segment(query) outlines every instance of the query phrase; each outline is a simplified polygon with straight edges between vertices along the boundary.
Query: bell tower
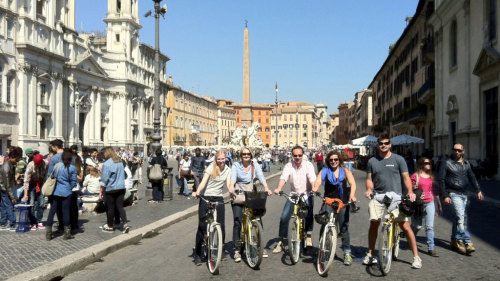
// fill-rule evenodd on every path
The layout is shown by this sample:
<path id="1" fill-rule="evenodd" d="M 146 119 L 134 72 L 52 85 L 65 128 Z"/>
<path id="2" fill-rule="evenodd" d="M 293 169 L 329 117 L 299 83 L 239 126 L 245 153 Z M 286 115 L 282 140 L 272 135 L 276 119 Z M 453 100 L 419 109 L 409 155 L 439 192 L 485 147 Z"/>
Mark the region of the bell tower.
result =
<path id="1" fill-rule="evenodd" d="M 139 44 L 139 30 L 143 27 L 139 24 L 138 9 L 138 0 L 108 0 L 108 11 L 104 22 L 107 24 L 106 33 L 107 38 L 106 43 L 107 51 L 111 53 L 120 54 L 124 54 L 126 58 L 134 60 Z"/>

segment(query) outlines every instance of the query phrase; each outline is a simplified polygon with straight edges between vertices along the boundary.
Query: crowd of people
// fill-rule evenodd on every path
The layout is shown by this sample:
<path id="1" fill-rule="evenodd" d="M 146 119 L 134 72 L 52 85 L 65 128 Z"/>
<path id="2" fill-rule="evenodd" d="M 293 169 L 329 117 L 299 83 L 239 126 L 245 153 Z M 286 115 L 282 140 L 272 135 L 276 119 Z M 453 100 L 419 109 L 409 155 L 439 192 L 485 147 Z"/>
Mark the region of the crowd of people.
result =
<path id="1" fill-rule="evenodd" d="M 29 148 L 24 151 L 19 147 L 9 147 L 7 154 L 0 157 L 0 183 L 1 207 L 0 230 L 9 230 L 13 231 L 17 230 L 15 208 L 15 204 L 24 204 L 29 206 L 29 222 L 33 231 L 40 230 L 46 230 L 46 239 L 50 240 L 56 235 L 61 235 L 65 239 L 71 239 L 76 234 L 83 230 L 78 218 L 83 212 L 81 196 L 97 196 L 99 201 L 105 206 L 107 215 L 107 223 L 101 226 L 103 232 L 113 233 L 117 228 L 126 233 L 130 232 L 123 204 L 126 197 L 131 195 L 126 193 L 133 185 L 134 181 L 142 181 L 142 157 L 136 152 L 131 151 L 127 147 L 118 150 L 108 147 L 102 149 L 83 147 L 79 152 L 78 145 L 73 145 L 65 148 L 61 139 L 55 139 L 49 143 L 49 153 L 43 155 L 38 151 Z M 49 177 L 55 179 L 52 193 L 44 195 L 44 185 Z M 45 223 L 42 221 L 45 209 L 49 209 Z M 57 231 L 53 232 L 54 220 L 57 216 Z"/>
<path id="2" fill-rule="evenodd" d="M 392 212 L 407 240 L 408 246 L 414 257 L 410 267 L 418 269 L 423 266 L 416 244 L 416 233 L 424 227 L 427 239 L 428 255 L 432 257 L 439 257 L 434 241 L 434 217 L 443 213 L 443 204 L 451 205 L 454 216 L 450 245 L 452 249 L 462 254 L 470 254 L 475 251 L 467 226 L 467 209 L 470 191 L 480 200 L 484 198 L 469 162 L 464 159 L 465 148 L 460 144 L 455 144 L 450 158 L 443 161 L 437 172 L 432 166 L 432 159 L 422 156 L 417 162 L 414 172 L 410 173 L 405 158 L 391 151 L 391 144 L 389 135 L 381 135 L 377 142 L 377 153 L 367 161 L 366 172 L 366 190 L 363 195 L 370 200 L 368 205 L 369 219 L 367 252 L 362 264 L 371 265 L 378 262 L 374 255 L 379 226 L 385 211 Z M 318 153 L 308 161 L 303 147 L 297 146 L 291 149 L 292 160 L 285 165 L 274 193 L 279 195 L 285 185 L 289 183 L 291 191 L 297 194 L 308 194 L 309 213 L 306 217 L 306 247 L 313 247 L 311 236 L 313 229 L 312 209 L 314 205 L 313 194 L 322 191 L 324 197 L 339 199 L 347 206 L 338 213 L 339 235 L 341 239 L 345 265 L 351 265 L 353 261 L 350 242 L 349 223 L 350 203 L 356 202 L 356 182 L 350 168 L 343 164 L 344 155 L 335 151 L 330 151 L 325 155 Z M 251 149 L 245 146 L 239 153 L 240 161 L 235 163 L 230 167 L 224 163 L 224 151 L 217 152 L 217 161 L 207 167 L 203 175 L 201 183 L 191 196 L 203 195 L 210 200 L 223 202 L 222 191 L 225 185 L 233 199 L 237 197 L 235 186 L 239 183 L 245 185 L 258 178 L 265 190 L 270 196 L 271 190 L 262 174 L 262 170 Z M 294 206 L 287 200 L 281 214 L 278 233 L 279 241 L 272 253 L 280 253 L 286 249 L 288 224 Z M 240 238 L 242 205 L 232 202 L 233 219 L 233 229 L 234 261 L 238 263 L 241 259 L 240 249 L 242 244 Z M 202 264 L 201 255 L 201 240 L 204 236 L 206 227 L 200 219 L 196 237 L 194 261 L 196 265 Z M 405 195 L 411 203 L 409 211 L 401 211 L 397 208 L 388 208 L 384 201 L 388 197 L 394 203 L 400 203 Z M 224 222 L 224 205 L 218 205 L 218 218 L 225 237 Z M 200 199 L 199 218 L 204 217 L 207 207 L 205 202 Z M 332 207 L 323 204 L 320 212 L 332 212 Z M 315 173 L 312 161 L 316 162 L 318 173 Z M 262 257 L 268 257 L 265 251 Z"/>

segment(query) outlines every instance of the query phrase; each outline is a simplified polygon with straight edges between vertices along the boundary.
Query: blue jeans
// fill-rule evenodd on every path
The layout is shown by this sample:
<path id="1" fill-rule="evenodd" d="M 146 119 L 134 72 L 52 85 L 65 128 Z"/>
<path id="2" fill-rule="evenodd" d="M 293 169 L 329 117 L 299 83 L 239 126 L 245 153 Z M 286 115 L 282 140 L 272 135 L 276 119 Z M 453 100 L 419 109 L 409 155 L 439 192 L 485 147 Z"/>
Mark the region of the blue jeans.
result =
<path id="1" fill-rule="evenodd" d="M 265 161 L 263 161 L 262 164 L 262 169 L 264 172 L 268 172 L 270 167 L 269 164 L 269 162 Z"/>
<path id="2" fill-rule="evenodd" d="M 30 184 L 29 189 L 29 204 L 32 205 L 31 211 L 32 223 L 35 222 L 33 219 L 36 220 L 36 223 L 42 223 L 42 221 L 44 210 L 44 197 L 42 193 L 41 192 L 37 193 L 36 192 L 36 184 Z"/>
<path id="3" fill-rule="evenodd" d="M 349 225 L 350 213 L 350 205 L 346 204 L 346 207 L 341 209 L 337 215 L 337 219 L 339 230 L 339 236 L 342 236 L 342 248 L 345 254 L 349 254 L 349 256 L 351 252 L 350 241 Z M 334 212 L 331 206 L 323 204 L 321 208 L 320 213 L 325 212 L 325 211 L 329 213 Z M 322 235 L 324 230 L 324 226 L 323 224 L 320 231 L 320 235 Z"/>
<path id="4" fill-rule="evenodd" d="M 424 204 L 425 212 L 426 210 L 425 223 L 426 234 L 427 240 L 428 250 L 434 250 L 435 246 L 434 241 L 434 229 L 435 207 L 435 203 L 436 202 L 432 201 Z M 416 237 L 418 231 L 422 228 L 423 224 L 422 221 L 423 217 L 412 217 L 412 221 L 411 226 L 413 231 Z"/>
<path id="5" fill-rule="evenodd" d="M 62 219 L 62 225 L 65 226 L 69 226 L 70 224 L 70 213 L 71 195 L 66 197 L 54 196 L 54 195 L 49 197 L 49 203 L 51 204 L 49 212 L 47 219 L 46 226 L 50 227 L 54 224 L 53 223 L 54 216 L 58 210 L 58 208 L 60 213 L 61 211 Z M 59 225 L 61 225 L 61 221 L 59 221 Z"/>
<path id="6" fill-rule="evenodd" d="M 468 222 L 466 210 L 468 203 L 468 199 L 467 195 L 458 193 L 453 193 L 449 193 L 455 213 L 455 218 L 453 222 L 452 230 L 451 239 L 464 240 L 465 243 L 471 243 L 470 234 L 467 228 L 467 220 Z"/>
<path id="7" fill-rule="evenodd" d="M 279 236 L 281 240 L 287 239 L 289 221 L 293 212 L 294 205 L 288 200 L 287 200 L 284 206 L 280 219 L 279 232 Z M 314 207 L 314 197 L 309 195 L 307 202 L 309 206 L 309 211 L 305 219 L 306 221 L 305 226 L 305 230 L 307 234 L 312 234 L 313 228 L 313 215 L 312 215 Z"/>
<path id="8" fill-rule="evenodd" d="M 14 226 L 16 223 L 16 216 L 14 212 L 14 207 L 8 193 L 4 193 L 2 192 L 0 193 L 1 197 L 1 210 L 0 225 L 6 225 L 8 220 L 9 222 L 10 220 L 10 226 Z"/>
<path id="9" fill-rule="evenodd" d="M 190 196 L 189 189 L 186 177 L 183 177 L 181 180 L 178 174 L 175 178 L 177 182 L 178 185 L 181 186 L 181 190 L 185 196 Z"/>

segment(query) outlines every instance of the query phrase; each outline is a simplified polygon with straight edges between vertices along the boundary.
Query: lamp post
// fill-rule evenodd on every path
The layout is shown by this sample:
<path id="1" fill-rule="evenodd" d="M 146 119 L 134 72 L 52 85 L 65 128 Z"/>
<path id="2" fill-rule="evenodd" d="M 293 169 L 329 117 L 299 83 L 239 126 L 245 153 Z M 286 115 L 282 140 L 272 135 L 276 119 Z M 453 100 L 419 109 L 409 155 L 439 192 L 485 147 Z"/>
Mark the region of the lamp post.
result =
<path id="1" fill-rule="evenodd" d="M 160 132 L 160 124 L 161 126 L 160 118 L 161 114 L 159 105 L 160 101 L 159 76 L 160 69 L 159 46 L 159 16 L 165 17 L 164 16 L 167 10 L 166 4 L 162 7 L 160 7 L 160 2 L 163 0 L 153 0 L 154 4 L 155 30 L 155 46 L 154 69 L 155 74 L 154 79 L 154 107 L 153 132 L 151 146 L 150 146 L 153 152 L 161 148 L 161 144 L 160 142 L 162 138 Z M 146 18 L 151 15 L 151 11 L 148 11 L 145 15 Z"/>
<path id="2" fill-rule="evenodd" d="M 296 133 L 296 145 L 299 145 L 298 142 L 299 127 L 298 120 L 299 116 L 298 109 L 298 105 L 297 107 L 296 116 L 296 120 L 294 121 L 296 121 L 295 125 Z"/>
<path id="3" fill-rule="evenodd" d="M 278 147 L 278 98 L 277 100 L 278 88 L 277 83 L 276 81 L 275 88 L 275 107 L 276 105 L 275 114 L 275 149 L 279 148 Z"/>

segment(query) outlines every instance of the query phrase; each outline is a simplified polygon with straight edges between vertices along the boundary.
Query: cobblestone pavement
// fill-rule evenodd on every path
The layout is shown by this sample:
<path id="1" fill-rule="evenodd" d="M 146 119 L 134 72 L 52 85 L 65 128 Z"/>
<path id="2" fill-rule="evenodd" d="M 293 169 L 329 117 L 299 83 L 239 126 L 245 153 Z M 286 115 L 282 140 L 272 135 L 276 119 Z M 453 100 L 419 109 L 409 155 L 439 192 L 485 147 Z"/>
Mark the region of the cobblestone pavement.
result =
<path id="1" fill-rule="evenodd" d="M 106 217 L 104 212 L 99 214 L 85 214 L 80 217 L 80 223 L 83 231 L 75 236 L 73 240 L 64 240 L 59 236 L 50 241 L 45 241 L 45 231 L 31 231 L 24 233 L 18 233 L 6 231 L 0 231 L 0 280 L 4 280 L 8 278 L 53 261 L 121 234 L 117 230 L 114 234 L 104 233 L 98 228 L 106 222 Z M 177 195 L 178 190 L 175 183 L 173 189 L 174 196 L 173 200 L 156 204 L 146 203 L 150 197 L 143 197 L 146 192 L 146 179 L 143 184 L 139 186 L 139 190 L 140 200 L 134 205 L 125 208 L 130 225 L 132 229 L 141 227 L 175 213 L 186 209 L 194 205 L 198 204 L 198 200 L 187 200 L 185 196 Z M 271 165 L 271 171 L 264 174 L 269 175 L 274 173 L 281 168 L 277 165 Z M 175 174 L 177 169 L 177 164 L 175 160 L 168 160 L 169 167 L 174 167 Z M 48 210 L 44 212 L 44 222 L 49 211 Z M 143 176 L 146 175 L 144 166 Z"/>
<path id="2" fill-rule="evenodd" d="M 268 199 L 267 212 L 263 219 L 264 229 L 264 240 L 268 245 L 269 258 L 265 259 L 258 270 L 252 270 L 243 262 L 236 264 L 230 256 L 223 260 L 219 276 L 210 276 L 205 265 L 193 266 L 191 254 L 196 230 L 197 218 L 193 217 L 167 228 L 154 238 L 142 240 L 139 244 L 130 246 L 105 257 L 101 263 L 95 263 L 66 277 L 69 280 L 89 280 L 106 276 L 106 280 L 166 280 L 165 275 L 170 280 L 202 280 L 207 279 L 230 280 L 324 280 L 315 272 L 314 259 L 310 256 L 305 256 L 295 265 L 291 265 L 288 256 L 281 254 L 271 254 L 277 239 L 279 219 L 285 199 L 277 196 L 273 196 Z M 472 201 L 470 211 L 472 239 L 478 251 L 471 256 L 464 256 L 450 250 L 449 241 L 451 226 L 449 216 L 439 217 L 435 220 L 436 248 L 441 257 L 433 258 L 426 254 L 425 233 L 418 233 L 418 242 L 419 254 L 423 261 L 423 268 L 419 270 L 411 269 L 412 256 L 403 239 L 399 260 L 394 262 L 388 276 L 383 280 L 499 280 L 500 270 L 498 263 L 500 256 L 497 227 L 494 223 L 500 222 L 499 205 L 495 203 L 500 199 L 500 183 L 493 181 L 482 181 L 483 190 L 489 200 L 481 203 Z M 337 257 L 329 274 L 329 279 L 344 280 L 357 280 L 380 279 L 381 274 L 377 266 L 364 266 L 361 262 L 366 252 L 368 223 L 367 204 L 368 200 L 362 197 L 365 189 L 365 172 L 356 171 L 355 176 L 358 187 L 357 195 L 361 209 L 358 213 L 351 213 L 350 228 L 352 250 L 355 257 L 353 265 L 347 266 L 342 265 L 343 253 L 338 242 Z M 232 249 L 232 212 L 230 206 L 226 206 L 226 249 Z M 314 225 L 313 243 L 317 247 L 319 224 Z M 278 178 L 269 180 L 269 185 L 274 189 L 277 185 Z M 316 199 L 315 212 L 320 207 Z"/>

